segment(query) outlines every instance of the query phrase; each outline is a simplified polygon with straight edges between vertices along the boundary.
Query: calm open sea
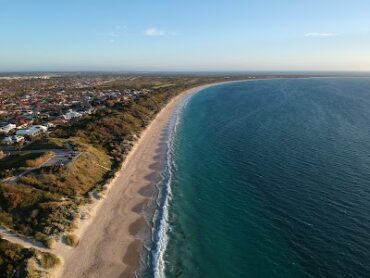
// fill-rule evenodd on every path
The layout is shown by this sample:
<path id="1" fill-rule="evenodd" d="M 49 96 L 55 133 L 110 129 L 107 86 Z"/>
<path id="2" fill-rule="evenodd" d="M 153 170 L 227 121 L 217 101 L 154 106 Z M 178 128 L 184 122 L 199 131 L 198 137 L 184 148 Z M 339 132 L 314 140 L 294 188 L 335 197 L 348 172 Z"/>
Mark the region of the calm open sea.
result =
<path id="1" fill-rule="evenodd" d="M 313 78 L 302 79 L 262 80 L 221 85 L 206 89 L 190 98 L 175 116 L 172 125 L 173 133 L 169 145 L 167 174 L 165 181 L 151 262 L 153 277 L 284 277 L 370 277 L 370 78 Z"/>

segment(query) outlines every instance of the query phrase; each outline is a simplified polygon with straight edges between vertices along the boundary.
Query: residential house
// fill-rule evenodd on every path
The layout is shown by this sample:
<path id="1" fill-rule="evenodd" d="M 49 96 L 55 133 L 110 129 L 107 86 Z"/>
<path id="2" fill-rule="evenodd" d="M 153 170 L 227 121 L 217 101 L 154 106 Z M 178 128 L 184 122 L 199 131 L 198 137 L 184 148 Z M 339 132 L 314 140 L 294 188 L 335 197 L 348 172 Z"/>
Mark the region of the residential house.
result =
<path id="1" fill-rule="evenodd" d="M 71 110 L 65 114 L 64 117 L 66 120 L 70 120 L 76 118 L 82 117 L 82 114 Z"/>
<path id="2" fill-rule="evenodd" d="M 48 128 L 44 126 L 40 125 L 34 125 L 27 129 L 22 129 L 17 131 L 16 134 L 17 135 L 23 136 L 34 137 L 38 136 L 46 132 L 47 132 Z"/>

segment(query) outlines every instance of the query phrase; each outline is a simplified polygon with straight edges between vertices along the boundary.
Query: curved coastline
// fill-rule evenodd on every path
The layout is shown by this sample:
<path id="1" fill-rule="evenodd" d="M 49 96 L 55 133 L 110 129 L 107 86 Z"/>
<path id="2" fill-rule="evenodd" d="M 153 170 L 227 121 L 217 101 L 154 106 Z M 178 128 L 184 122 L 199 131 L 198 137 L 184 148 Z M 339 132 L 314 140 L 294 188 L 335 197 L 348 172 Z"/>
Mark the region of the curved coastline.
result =
<path id="1" fill-rule="evenodd" d="M 80 237 L 80 244 L 74 248 L 67 247 L 61 243 L 56 246 L 57 253 L 62 257 L 63 265 L 56 276 L 63 277 L 134 277 L 141 266 L 142 254 L 146 252 L 146 239 L 150 238 L 152 232 L 147 217 L 153 217 L 153 213 L 149 212 L 157 201 L 158 194 L 156 186 L 162 181 L 162 173 L 165 167 L 171 123 L 175 113 L 186 98 L 209 87 L 236 81 L 221 82 L 198 86 L 181 93 L 173 98 L 157 115 L 147 128 L 143 131 L 139 139 L 113 180 L 107 186 L 107 192 L 103 199 L 85 209 L 90 215 L 89 219 L 79 222 L 77 233 Z M 235 82 L 244 82 L 240 80 Z"/>
<path id="2" fill-rule="evenodd" d="M 170 187 L 170 182 L 165 183 L 164 171 L 169 158 L 171 144 L 170 137 L 176 133 L 174 121 L 183 115 L 176 115 L 180 108 L 185 106 L 186 99 L 207 88 L 228 83 L 236 83 L 255 80 L 238 80 L 232 81 L 215 83 L 201 86 L 188 90 L 172 98 L 170 102 L 158 113 L 156 117 L 144 131 L 127 158 L 121 170 L 117 172 L 116 178 L 108 187 L 108 194 L 100 204 L 89 220 L 81 226 L 81 243 L 74 250 L 64 246 L 64 253 L 65 265 L 62 277 L 145 277 L 140 270 L 143 262 L 147 263 L 148 251 L 146 239 L 157 241 L 162 238 L 155 234 L 157 228 L 162 228 L 161 236 L 166 236 L 165 218 L 161 214 L 156 217 L 163 222 L 157 227 L 152 209 L 161 210 L 166 203 L 161 191 L 165 186 Z M 164 261 L 163 257 L 150 262 L 150 273 L 156 277 L 164 277 Z M 166 250 L 163 246 L 155 250 L 157 256 L 163 256 Z M 171 196 L 167 191 L 167 196 L 169 201 Z M 150 243 L 150 247 L 155 246 Z"/>

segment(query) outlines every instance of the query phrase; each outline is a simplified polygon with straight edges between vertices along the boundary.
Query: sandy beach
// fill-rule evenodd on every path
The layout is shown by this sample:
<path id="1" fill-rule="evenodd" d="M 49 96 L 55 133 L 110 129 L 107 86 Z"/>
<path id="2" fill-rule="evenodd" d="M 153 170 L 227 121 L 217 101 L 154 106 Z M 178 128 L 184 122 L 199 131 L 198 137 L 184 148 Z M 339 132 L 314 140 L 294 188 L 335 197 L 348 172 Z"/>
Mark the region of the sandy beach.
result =
<path id="1" fill-rule="evenodd" d="M 143 250 L 143 243 L 140 239 L 150 234 L 150 228 L 145 218 L 145 212 L 148 204 L 152 204 L 157 195 L 155 185 L 161 178 L 161 173 L 164 160 L 167 140 L 167 129 L 169 121 L 176 107 L 187 95 L 192 94 L 212 85 L 206 85 L 194 88 L 184 92 L 172 99 L 159 113 L 149 126 L 145 130 L 125 161 L 121 169 L 117 174 L 115 179 L 108 185 L 108 189 L 105 198 L 88 209 L 90 216 L 88 220 L 81 222 L 77 231 L 80 241 L 77 247 L 73 248 L 60 244 L 56 248 L 63 260 L 63 266 L 59 273 L 59 277 L 79 278 L 84 277 L 133 277 L 140 264 L 140 255 Z"/>

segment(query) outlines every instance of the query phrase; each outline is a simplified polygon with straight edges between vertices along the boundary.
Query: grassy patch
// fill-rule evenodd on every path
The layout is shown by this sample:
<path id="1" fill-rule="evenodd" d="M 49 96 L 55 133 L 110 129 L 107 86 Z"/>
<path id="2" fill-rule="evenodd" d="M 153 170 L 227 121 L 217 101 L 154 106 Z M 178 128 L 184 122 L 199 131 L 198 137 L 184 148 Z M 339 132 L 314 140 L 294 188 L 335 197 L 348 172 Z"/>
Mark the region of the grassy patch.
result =
<path id="1" fill-rule="evenodd" d="M 20 179 L 21 183 L 46 191 L 63 195 L 68 198 L 74 199 L 86 196 L 88 192 L 95 188 L 104 181 L 105 176 L 110 170 L 111 166 L 111 162 L 108 155 L 104 151 L 82 142 L 82 140 L 75 139 L 73 142 L 75 149 L 82 153 L 73 162 L 66 166 L 54 165 L 55 166 L 44 167 Z"/>
<path id="2" fill-rule="evenodd" d="M 164 84 L 159 84 L 152 87 L 153 89 L 157 89 L 171 87 L 176 86 L 176 84 L 172 83 L 166 83 Z"/>
<path id="3" fill-rule="evenodd" d="M 44 153 L 38 153 L 24 152 L 20 152 L 22 153 L 7 156 L 4 158 L 0 160 L 0 178 L 3 178 L 11 176 L 18 172 L 21 168 L 28 167 L 28 162 L 35 161 L 44 155 L 46 154 Z"/>
<path id="4" fill-rule="evenodd" d="M 34 188 L 20 184 L 16 185 L 10 185 L 0 184 L 0 222 L 2 225 L 26 235 L 33 235 L 39 240 L 46 240 L 48 233 L 44 233 L 49 224 L 48 220 L 56 209 L 63 209 L 64 203 L 60 202 L 60 196 Z M 46 206 L 44 205 L 46 204 L 54 202 L 58 204 L 57 208 Z"/>
<path id="5" fill-rule="evenodd" d="M 45 152 L 47 153 L 43 153 L 38 157 L 34 159 L 27 160 L 26 163 L 25 163 L 27 167 L 38 167 L 42 165 L 44 163 L 50 159 L 54 156 L 54 153 L 52 152 Z"/>
<path id="6" fill-rule="evenodd" d="M 26 235 L 32 235 L 38 240 L 47 243 L 50 241 L 50 237 L 58 236 L 60 233 L 73 227 L 74 220 L 77 215 L 78 205 L 88 201 L 88 193 L 93 190 L 100 191 L 110 173 L 111 163 L 109 156 L 102 149 L 96 148 L 78 139 L 70 139 L 76 150 L 82 153 L 72 162 L 66 166 L 57 165 L 40 168 L 29 174 L 20 178 L 18 184 L 0 184 L 0 223 L 9 228 Z"/>

